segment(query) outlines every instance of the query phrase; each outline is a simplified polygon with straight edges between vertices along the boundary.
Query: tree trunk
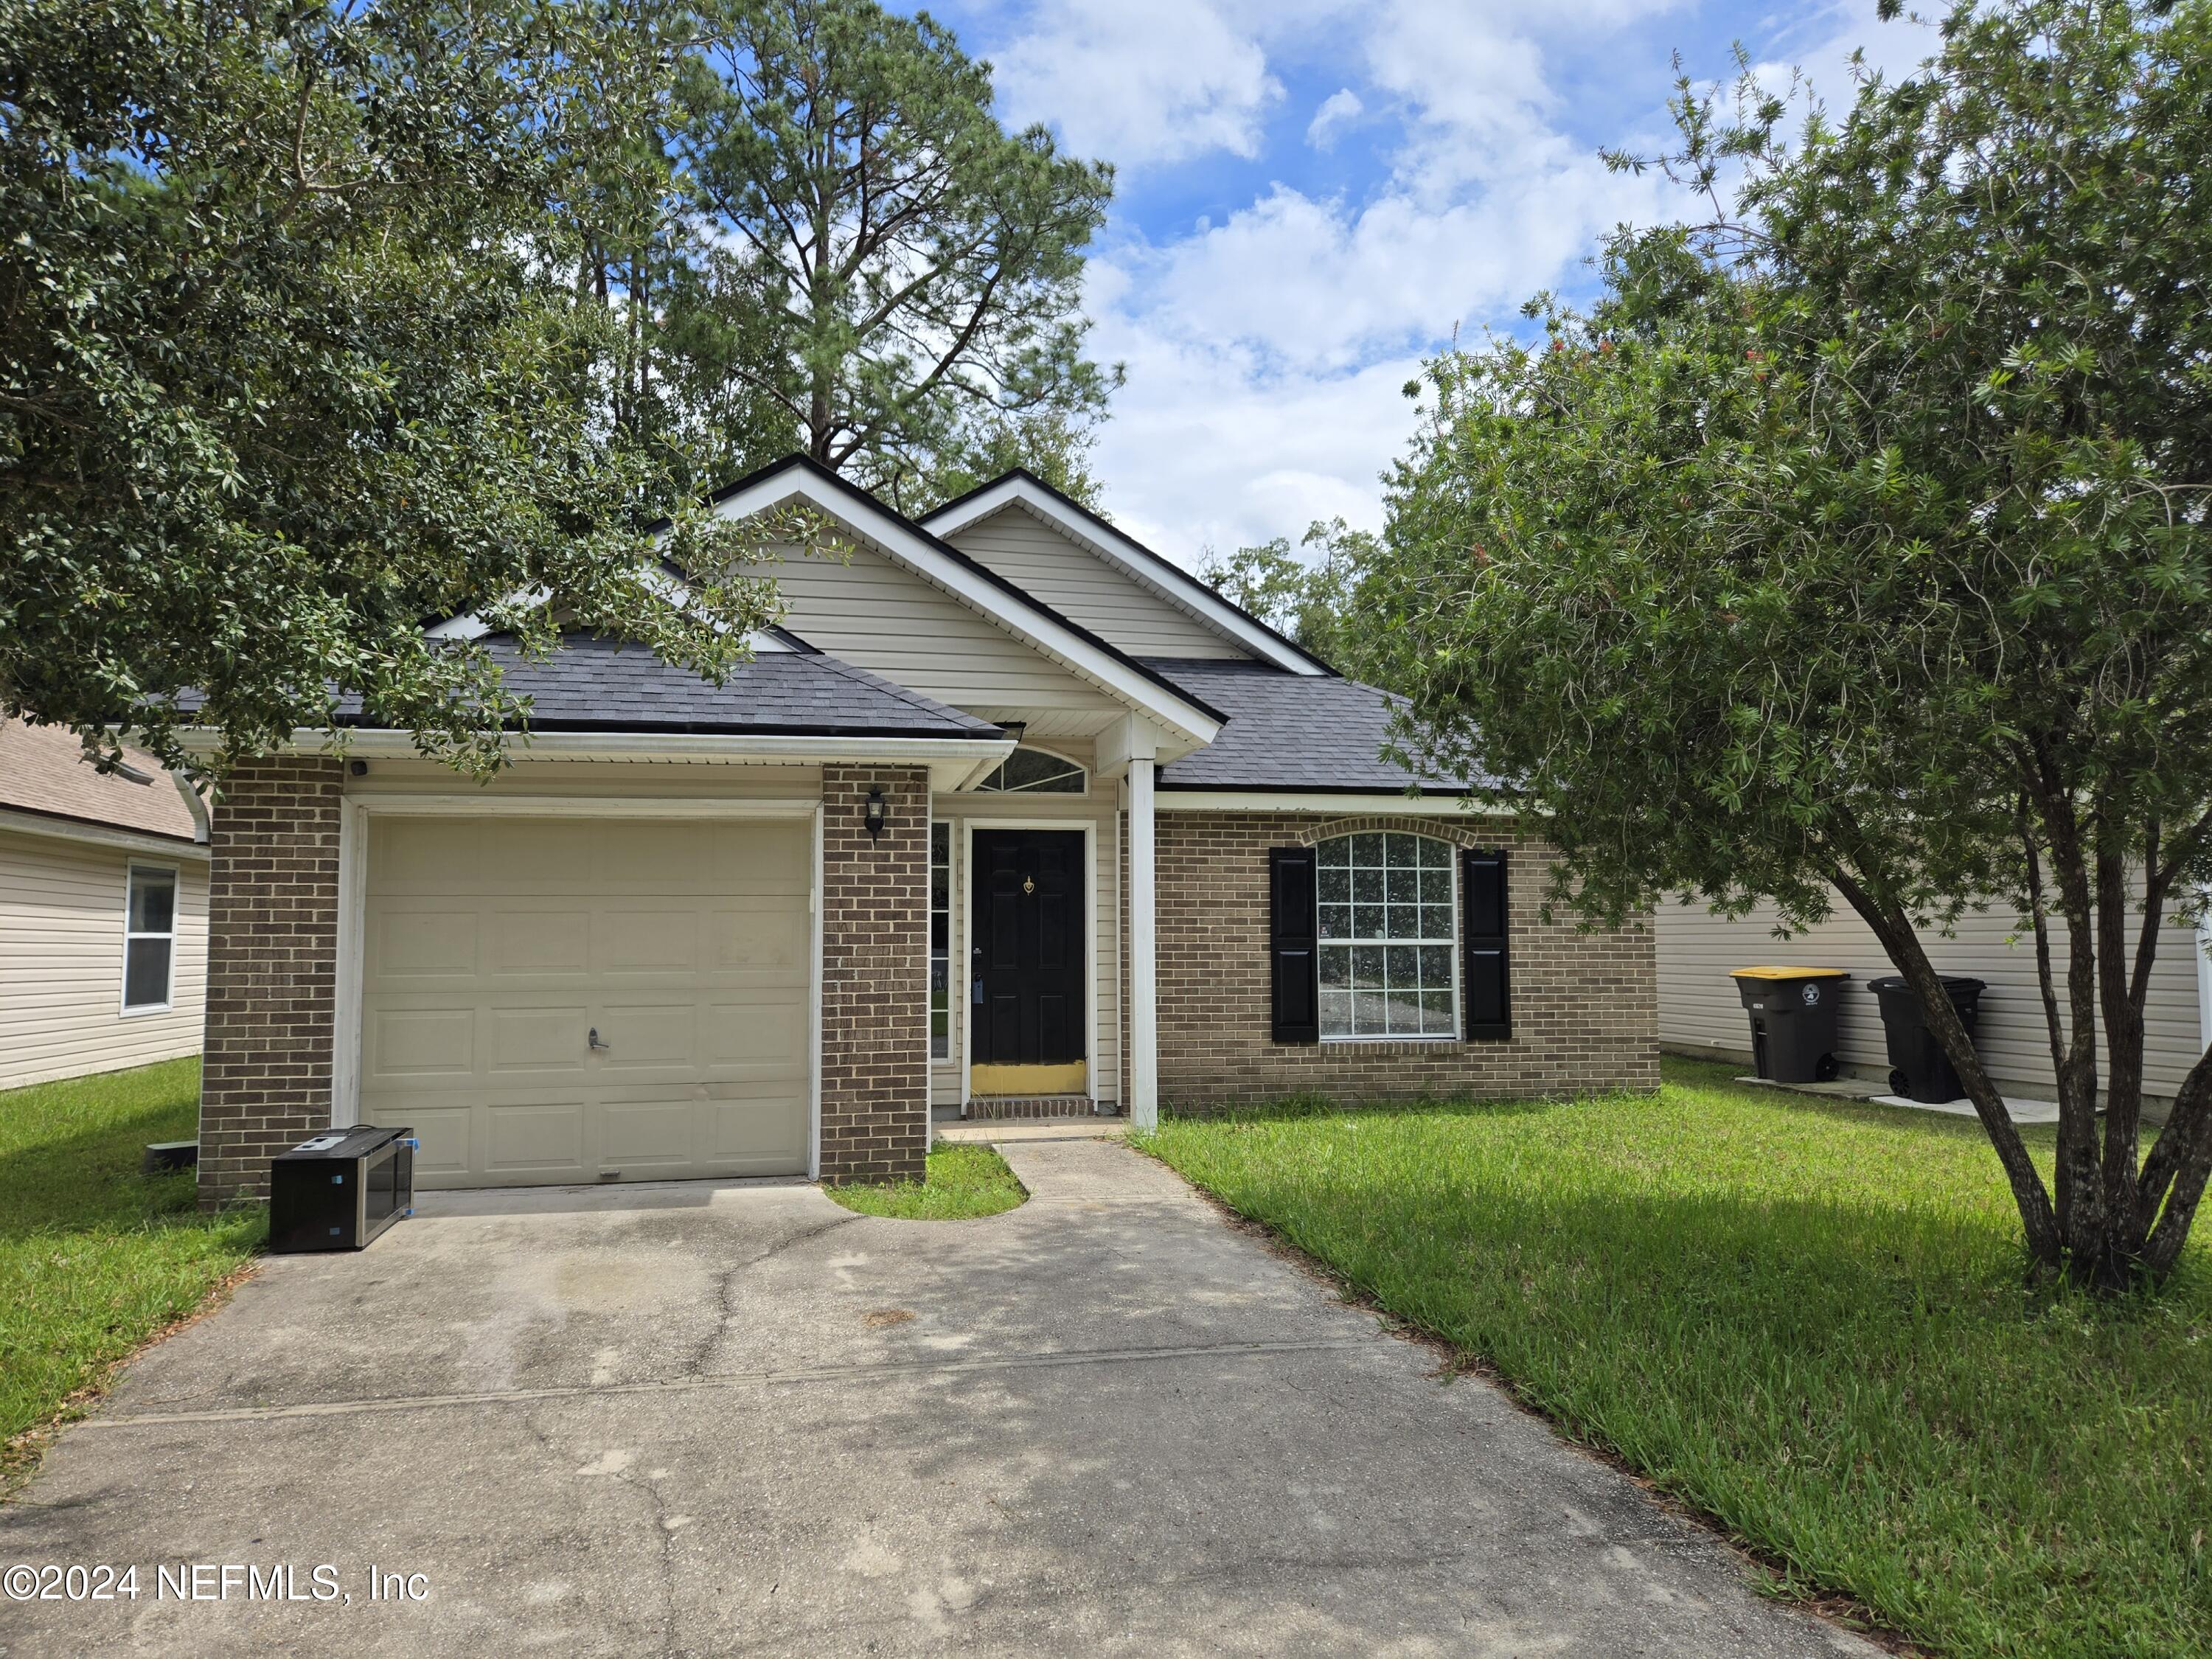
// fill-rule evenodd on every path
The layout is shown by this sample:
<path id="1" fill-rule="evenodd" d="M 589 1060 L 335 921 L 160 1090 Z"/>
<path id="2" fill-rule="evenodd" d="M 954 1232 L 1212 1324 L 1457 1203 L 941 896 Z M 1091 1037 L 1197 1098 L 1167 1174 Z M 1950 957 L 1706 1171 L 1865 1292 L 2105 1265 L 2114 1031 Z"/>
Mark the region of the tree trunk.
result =
<path id="1" fill-rule="evenodd" d="M 2137 1187 L 2144 1022 L 2132 993 L 2130 969 L 2135 953 L 2126 920 L 2127 870 L 2123 851 L 2109 844 L 2100 848 L 2097 861 L 2098 947 L 2100 1001 L 2106 1048 L 2106 1129 L 2102 1152 L 2106 1233 L 2093 1261 L 2076 1266 L 2101 1285 L 2117 1287 L 2134 1276 L 2141 1260 L 2144 1233 L 2138 1218 Z M 2155 916 L 2147 910 L 2144 927 L 2155 927 Z"/>
<path id="2" fill-rule="evenodd" d="M 2212 1050 L 2208 1050 L 2193 1066 L 2177 1097 L 2174 1109 L 2145 1163 L 2138 1187 L 2138 1204 L 2149 1229 L 2143 1252 L 2144 1266 L 2155 1279 L 2172 1272 L 2188 1237 L 2212 1168 Z"/>
<path id="3" fill-rule="evenodd" d="M 2020 1212 L 2029 1256 L 2037 1267 L 2047 1272 L 2059 1269 L 2066 1255 L 2058 1223 L 2048 1193 L 2002 1101 L 1981 1064 L 1973 1044 L 1906 917 L 1880 902 L 1838 861 L 1829 870 L 1831 880 L 1875 934 L 1893 963 L 1912 987 L 1921 1004 L 1923 1018 L 1955 1069 L 1999 1158 Z"/>
<path id="4" fill-rule="evenodd" d="M 2084 839 L 2072 798 L 2063 787 L 2046 744 L 2039 744 L 2027 761 L 2024 782 L 2041 824 L 2068 932 L 2066 983 L 2069 1025 L 2064 1039 L 2065 1061 L 2057 1076 L 2060 1112 L 2057 1161 L 2063 1171 L 2058 1182 L 2069 1200 L 2058 1214 L 2062 1239 L 2069 1255 L 2101 1251 L 2107 1222 L 2095 1117 L 2098 1095 L 2097 1032 L 2098 969 L 2094 920 Z M 2061 1041 L 2055 1029 L 2051 1035 L 2055 1048 Z"/>

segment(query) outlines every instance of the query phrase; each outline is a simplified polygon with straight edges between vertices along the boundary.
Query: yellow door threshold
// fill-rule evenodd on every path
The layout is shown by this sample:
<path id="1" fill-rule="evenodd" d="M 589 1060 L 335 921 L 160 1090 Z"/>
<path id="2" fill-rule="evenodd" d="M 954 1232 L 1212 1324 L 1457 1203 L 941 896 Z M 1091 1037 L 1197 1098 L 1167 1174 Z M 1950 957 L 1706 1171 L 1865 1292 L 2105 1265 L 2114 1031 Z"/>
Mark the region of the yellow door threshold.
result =
<path id="1" fill-rule="evenodd" d="M 1087 1088 L 1088 1076 L 1086 1060 L 1064 1063 L 1018 1065 L 996 1064 L 975 1064 L 969 1070 L 969 1091 L 974 1096 L 1015 1096 L 1081 1095 Z"/>

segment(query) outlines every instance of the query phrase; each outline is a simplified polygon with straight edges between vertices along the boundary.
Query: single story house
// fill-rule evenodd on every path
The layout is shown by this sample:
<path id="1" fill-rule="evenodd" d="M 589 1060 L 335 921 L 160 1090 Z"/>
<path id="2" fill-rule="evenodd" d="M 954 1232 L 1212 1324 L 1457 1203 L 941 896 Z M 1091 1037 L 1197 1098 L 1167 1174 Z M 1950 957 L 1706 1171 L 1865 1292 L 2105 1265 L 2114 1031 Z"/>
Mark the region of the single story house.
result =
<path id="1" fill-rule="evenodd" d="M 1656 914 L 1660 1036 L 1669 1051 L 1750 1065 L 1748 1019 L 1729 974 L 1732 969 L 1769 963 L 1838 968 L 1852 975 L 1839 1003 L 1838 1058 L 1848 1073 L 1885 1084 L 1890 1070 L 1880 1011 L 1867 982 L 1897 972 L 1870 929 L 1839 897 L 1826 921 L 1784 941 L 1776 938 L 1778 917 L 1770 904 L 1735 920 L 1717 916 L 1700 905 L 1666 904 Z M 2002 1093 L 2016 1098 L 2056 1100 L 2056 1085 L 2031 933 L 2006 909 L 1965 914 L 1948 936 L 1929 936 L 1922 942 L 1940 974 L 1982 979 L 1976 1047 Z M 2212 967 L 2199 927 L 2169 916 L 2162 928 L 2146 1005 L 2145 1091 L 2154 1114 L 2178 1092 L 2184 1078 L 2212 1042 Z M 2063 919 L 2053 918 L 2052 950 L 2063 990 L 2067 937 Z"/>
<path id="2" fill-rule="evenodd" d="M 197 1054 L 201 1045 L 207 946 L 208 826 L 198 800 L 146 753 L 126 750 L 122 768 L 103 772 L 85 759 L 77 738 L 63 729 L 0 720 L 0 1090 Z"/>
<path id="3" fill-rule="evenodd" d="M 806 1174 L 827 1181 L 918 1176 L 933 1117 L 1194 1109 L 1308 1091 L 1347 1098 L 1553 1094 L 1656 1084 L 1656 994 L 1649 928 L 1589 934 L 1538 917 L 1546 845 L 1511 817 L 1465 811 L 1463 785 L 1413 776 L 1381 756 L 1389 706 L 1086 509 L 1018 471 L 913 521 L 810 459 L 792 457 L 718 493 L 717 511 L 741 518 L 802 502 L 836 528 L 837 552 L 788 548 L 775 574 L 788 612 L 719 690 L 637 649 L 580 635 L 541 665 L 462 617 L 439 629 L 483 639 L 534 706 L 515 763 L 482 786 L 417 758 L 406 733 L 357 725 L 339 759 L 316 731 L 229 778 L 214 820 L 211 972 L 199 1170 L 208 1201 L 261 1190 L 270 1154 L 330 1124 L 412 1125 L 425 1187 Z"/>

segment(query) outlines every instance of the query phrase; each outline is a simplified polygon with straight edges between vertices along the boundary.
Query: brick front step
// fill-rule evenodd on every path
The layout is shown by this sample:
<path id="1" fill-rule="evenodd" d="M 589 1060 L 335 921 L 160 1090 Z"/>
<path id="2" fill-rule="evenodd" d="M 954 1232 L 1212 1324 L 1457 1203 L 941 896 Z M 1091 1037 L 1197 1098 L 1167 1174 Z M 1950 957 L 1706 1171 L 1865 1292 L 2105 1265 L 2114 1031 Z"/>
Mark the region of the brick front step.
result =
<path id="1" fill-rule="evenodd" d="M 1063 1095 L 1027 1097 L 996 1097 L 970 1098 L 965 1115 L 969 1120 L 1071 1119 L 1099 1116 L 1112 1117 L 1115 1114 L 1100 1114 L 1095 1102 L 1086 1096 Z"/>

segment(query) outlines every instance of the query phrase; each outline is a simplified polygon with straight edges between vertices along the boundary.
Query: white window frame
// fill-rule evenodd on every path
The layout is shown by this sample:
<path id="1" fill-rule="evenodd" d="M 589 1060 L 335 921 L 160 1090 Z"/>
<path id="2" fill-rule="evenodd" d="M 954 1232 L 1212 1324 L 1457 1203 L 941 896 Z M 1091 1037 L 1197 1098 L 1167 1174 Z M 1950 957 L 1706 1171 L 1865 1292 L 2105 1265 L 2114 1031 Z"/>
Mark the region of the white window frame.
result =
<path id="1" fill-rule="evenodd" d="M 1394 829 L 1386 830 L 1354 830 L 1321 837 L 1314 842 L 1316 911 L 1315 924 L 1316 1019 L 1318 1023 L 1328 988 L 1320 981 L 1322 953 L 1333 949 L 1350 950 L 1361 946 L 1431 948 L 1447 945 L 1450 951 L 1450 990 L 1449 1030 L 1443 1032 L 1332 1034 L 1322 1029 L 1318 1041 L 1323 1044 L 1455 1043 L 1463 1040 L 1463 994 L 1464 951 L 1461 884 L 1460 846 L 1443 837 L 1412 830 Z M 1322 934 L 1320 921 L 1322 867 L 1319 858 L 1321 848 L 1331 842 L 1352 840 L 1361 834 L 1395 835 L 1437 843 L 1445 849 L 1449 894 L 1448 912 L 1450 936 L 1448 940 L 1330 939 Z"/>
<path id="2" fill-rule="evenodd" d="M 135 859 L 127 861 L 124 911 L 125 930 L 118 1000 L 119 1016 L 127 1018 L 157 1015 L 173 1011 L 175 1005 L 179 922 L 184 899 L 180 866 Z M 129 1001 L 131 945 L 139 939 L 167 939 L 169 947 L 163 998 L 161 1001 L 135 1004 Z M 173 888 L 170 926 L 167 932 L 136 931 L 131 927 L 131 901 L 140 872 L 167 873 Z"/>
<path id="3" fill-rule="evenodd" d="M 985 775 L 994 775 L 1024 750 L 1046 755 L 1074 769 L 1081 786 L 1078 790 L 1024 788 L 1009 790 L 983 788 L 981 779 L 969 793 L 988 799 L 1026 797 L 1049 799 L 1087 799 L 1091 796 L 1093 776 L 1091 767 L 1044 744 L 1018 741 L 1015 750 Z"/>
<path id="4" fill-rule="evenodd" d="M 954 994 L 955 982 L 966 983 L 954 973 L 955 945 L 954 911 L 957 902 L 955 862 L 955 827 L 952 821 L 934 817 L 933 806 L 927 825 L 930 854 L 928 922 L 926 950 L 933 975 L 937 963 L 934 939 L 936 915 L 936 849 L 939 832 L 944 836 L 945 853 L 945 1051 L 941 1054 L 937 1049 L 938 1038 L 933 1030 L 928 1035 L 930 1064 L 950 1061 L 953 1054 L 954 1013 L 958 1002 Z M 934 988 L 928 992 L 928 1015 L 933 1026 L 937 1014 Z"/>

